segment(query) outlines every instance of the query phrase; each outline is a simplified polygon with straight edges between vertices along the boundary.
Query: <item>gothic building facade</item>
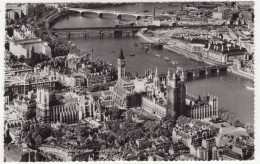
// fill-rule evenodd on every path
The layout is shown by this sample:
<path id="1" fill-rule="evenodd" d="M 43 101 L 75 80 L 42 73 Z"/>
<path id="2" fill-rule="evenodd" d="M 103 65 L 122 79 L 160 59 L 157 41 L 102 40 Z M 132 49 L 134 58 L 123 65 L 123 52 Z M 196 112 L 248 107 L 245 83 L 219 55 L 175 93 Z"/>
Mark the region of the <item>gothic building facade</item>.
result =
<path id="1" fill-rule="evenodd" d="M 172 116 L 177 117 L 181 115 L 186 115 L 185 105 L 186 103 L 186 87 L 184 78 L 184 74 L 182 72 L 178 73 L 173 73 L 172 77 L 171 78 L 170 73 L 168 70 L 167 79 L 167 100 L 168 112 L 167 114 Z"/>
<path id="2" fill-rule="evenodd" d="M 186 87 L 184 79 L 184 74 L 181 72 L 175 72 L 171 74 L 168 70 L 167 77 L 161 77 L 158 72 L 158 69 L 152 70 L 145 70 L 145 75 L 130 80 L 125 77 L 125 60 L 122 49 L 118 59 L 118 80 L 115 86 L 110 88 L 111 96 L 111 105 L 117 105 L 125 108 L 140 107 L 145 110 L 161 118 L 171 115 L 171 116 L 176 117 L 186 114 L 185 106 L 186 100 Z"/>
<path id="3" fill-rule="evenodd" d="M 70 124 L 76 123 L 81 120 L 87 117 L 90 117 L 97 118 L 97 114 L 98 112 L 96 102 L 93 97 L 92 95 L 89 95 L 71 92 L 63 93 L 59 95 L 58 94 L 54 96 L 52 94 L 52 98 L 50 98 L 51 96 L 49 92 L 49 90 L 41 88 L 39 88 L 38 90 L 37 88 L 36 111 L 36 117 L 39 122 L 46 123 L 54 123 L 58 122 Z"/>
<path id="4" fill-rule="evenodd" d="M 219 112 L 218 105 L 218 97 L 210 95 L 208 95 L 201 99 L 201 98 L 195 101 L 191 101 L 190 104 L 190 109 L 188 115 L 193 119 L 198 119 L 198 120 L 211 118 L 212 117 L 218 117 Z"/>

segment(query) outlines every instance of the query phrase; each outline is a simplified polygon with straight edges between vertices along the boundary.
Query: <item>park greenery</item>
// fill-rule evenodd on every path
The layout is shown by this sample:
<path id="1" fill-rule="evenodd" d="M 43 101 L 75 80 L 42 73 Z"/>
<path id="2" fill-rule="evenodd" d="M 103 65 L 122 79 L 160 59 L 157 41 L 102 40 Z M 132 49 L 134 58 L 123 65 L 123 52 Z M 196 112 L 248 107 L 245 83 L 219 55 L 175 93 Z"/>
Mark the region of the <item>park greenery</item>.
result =
<path id="1" fill-rule="evenodd" d="M 171 135 L 172 128 L 168 128 L 168 126 L 163 126 L 167 124 L 167 122 L 165 122 L 161 125 L 157 122 L 153 120 L 149 119 L 145 119 L 144 122 L 140 123 L 135 122 L 127 120 L 114 120 L 108 121 L 106 122 L 108 127 L 112 131 L 120 138 L 124 138 L 125 143 L 126 142 L 130 141 L 134 141 L 138 139 L 146 138 L 147 139 L 156 138 L 161 136 L 170 137 Z M 173 127 L 173 122 L 171 126 Z"/>
<path id="2" fill-rule="evenodd" d="M 91 92 L 95 92 L 100 91 L 109 90 L 109 89 L 110 86 L 114 86 L 114 82 L 110 82 L 110 83 L 94 84 L 89 87 L 89 91 Z"/>
<path id="3" fill-rule="evenodd" d="M 24 139 L 25 137 L 25 142 L 29 148 L 35 149 L 39 148 L 43 144 L 47 144 L 53 141 L 55 142 L 56 146 L 63 145 L 70 145 L 71 148 L 84 149 L 95 149 L 93 150 L 99 149 L 99 144 L 97 140 L 97 129 L 93 129 L 85 126 L 81 127 L 83 126 L 70 127 L 66 124 L 60 123 L 62 124 L 55 126 L 57 127 L 53 127 L 49 124 L 42 124 L 37 128 L 33 131 L 28 132 L 26 131 L 22 131 L 22 135 Z M 70 141 L 76 141 L 76 145 L 75 145 Z"/>
<path id="4" fill-rule="evenodd" d="M 241 123 L 235 115 L 227 112 L 223 113 L 220 115 L 220 117 L 221 119 L 231 124 L 232 126 L 237 127 L 242 126 Z"/>
<path id="5" fill-rule="evenodd" d="M 214 127 L 214 126 L 209 123 L 201 121 L 202 120 L 197 120 L 184 116 L 179 116 L 177 120 L 176 119 L 176 124 L 180 127 L 182 127 L 182 130 L 187 133 L 192 130 L 196 130 L 197 131 L 201 130 L 202 126 L 205 129 L 210 129 L 214 136 L 217 136 L 219 132 L 219 128 Z"/>
<path id="6" fill-rule="evenodd" d="M 246 123 L 245 126 L 245 128 L 250 137 L 254 137 L 254 126 L 252 124 Z"/>

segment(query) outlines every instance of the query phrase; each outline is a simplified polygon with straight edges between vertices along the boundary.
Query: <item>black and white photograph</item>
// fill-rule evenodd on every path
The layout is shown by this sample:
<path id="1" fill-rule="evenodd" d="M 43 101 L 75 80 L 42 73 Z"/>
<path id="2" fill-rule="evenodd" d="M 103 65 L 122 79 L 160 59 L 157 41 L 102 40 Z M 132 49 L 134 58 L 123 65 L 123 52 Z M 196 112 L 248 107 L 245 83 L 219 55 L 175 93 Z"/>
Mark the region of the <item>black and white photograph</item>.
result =
<path id="1" fill-rule="evenodd" d="M 22 2 L 16 0 L 3 2 L 0 12 L 3 16 L 1 20 L 2 31 L 1 60 L 3 66 L 1 70 L 1 92 L 4 96 L 2 100 L 2 127 L 1 131 L 3 162 L 47 162 L 132 161 L 245 161 L 256 163 L 256 136 L 255 75 L 256 69 L 255 22 L 256 12 L 255 1 L 169 1 L 165 2 L 153 1 L 140 2 L 120 1 L 53 2 L 47 1 Z"/>

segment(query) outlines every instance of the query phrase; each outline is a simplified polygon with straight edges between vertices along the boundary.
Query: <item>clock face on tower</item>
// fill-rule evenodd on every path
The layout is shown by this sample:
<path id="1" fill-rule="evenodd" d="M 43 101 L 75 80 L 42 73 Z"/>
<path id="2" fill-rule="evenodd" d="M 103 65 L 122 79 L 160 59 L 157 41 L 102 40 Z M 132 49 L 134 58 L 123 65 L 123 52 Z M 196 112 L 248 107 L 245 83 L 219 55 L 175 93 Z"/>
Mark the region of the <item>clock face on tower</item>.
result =
<path id="1" fill-rule="evenodd" d="M 122 63 L 121 67 L 125 67 L 125 61 L 122 61 Z"/>

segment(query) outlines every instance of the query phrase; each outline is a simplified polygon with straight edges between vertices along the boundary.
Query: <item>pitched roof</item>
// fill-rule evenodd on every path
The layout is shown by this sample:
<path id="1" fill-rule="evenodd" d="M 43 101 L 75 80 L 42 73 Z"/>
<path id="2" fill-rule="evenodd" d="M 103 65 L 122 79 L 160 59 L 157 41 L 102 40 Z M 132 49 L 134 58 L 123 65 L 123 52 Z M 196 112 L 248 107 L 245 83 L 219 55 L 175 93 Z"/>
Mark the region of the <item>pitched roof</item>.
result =
<path id="1" fill-rule="evenodd" d="M 125 59 L 125 56 L 124 58 L 122 47 L 121 50 L 120 54 L 118 58 L 121 59 Z"/>
<path id="2" fill-rule="evenodd" d="M 120 96 L 121 97 L 122 97 L 127 93 L 127 89 L 123 88 L 121 85 L 117 84 L 116 84 L 113 90 L 113 92 Z"/>

